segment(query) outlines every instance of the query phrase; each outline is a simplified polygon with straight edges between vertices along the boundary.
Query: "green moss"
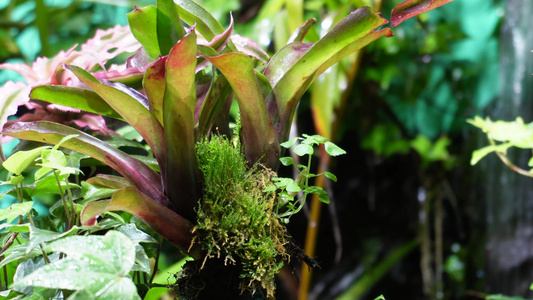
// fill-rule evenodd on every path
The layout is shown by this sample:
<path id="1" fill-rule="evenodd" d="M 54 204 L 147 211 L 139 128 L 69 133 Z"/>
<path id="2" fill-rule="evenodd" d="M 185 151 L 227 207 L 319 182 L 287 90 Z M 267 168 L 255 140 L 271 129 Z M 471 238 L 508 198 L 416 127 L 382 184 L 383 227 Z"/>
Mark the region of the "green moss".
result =
<path id="1" fill-rule="evenodd" d="M 212 136 L 210 141 L 203 142 L 197 145 L 197 154 L 199 166 L 204 176 L 204 185 L 203 198 L 197 209 L 198 223 L 194 230 L 195 235 L 194 242 L 200 244 L 207 253 L 204 262 L 214 258 L 223 260 L 224 264 L 240 266 L 242 270 L 239 275 L 241 279 L 240 287 L 241 291 L 247 291 L 266 290 L 268 297 L 273 297 L 275 289 L 275 276 L 283 265 L 283 261 L 289 258 L 284 246 L 289 238 L 285 228 L 278 220 L 274 213 L 274 209 L 277 200 L 275 192 L 264 192 L 265 187 L 271 185 L 271 179 L 276 173 L 257 165 L 250 169 L 246 168 L 247 162 L 241 152 L 240 145 L 234 145 L 224 137 Z"/>

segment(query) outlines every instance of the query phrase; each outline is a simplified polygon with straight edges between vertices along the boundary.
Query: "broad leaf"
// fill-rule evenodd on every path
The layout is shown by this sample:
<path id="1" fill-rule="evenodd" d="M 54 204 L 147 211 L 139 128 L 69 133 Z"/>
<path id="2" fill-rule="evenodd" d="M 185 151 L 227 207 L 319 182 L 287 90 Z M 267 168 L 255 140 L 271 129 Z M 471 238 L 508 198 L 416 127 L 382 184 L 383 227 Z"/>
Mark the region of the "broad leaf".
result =
<path id="1" fill-rule="evenodd" d="M 190 0 L 173 0 L 178 6 L 180 16 L 185 22 L 191 26 L 195 25 L 195 28 L 202 36 L 208 40 L 212 40 L 215 36 L 223 33 L 224 29 L 222 25 L 203 7 L 194 1 Z"/>
<path id="2" fill-rule="evenodd" d="M 55 104 L 66 106 L 77 109 L 110 117 L 118 119 L 122 119 L 123 118 L 99 96 L 95 92 L 84 89 L 57 85 L 42 85 L 44 86 L 39 86 L 32 89 L 29 97 L 34 100 L 40 100 Z"/>
<path id="3" fill-rule="evenodd" d="M 68 65 L 67 69 L 71 70 L 80 80 L 88 86 L 107 102 L 114 110 L 122 116 L 122 118 L 137 130 L 151 148 L 154 154 L 160 162 L 164 157 L 164 133 L 161 125 L 150 111 L 141 103 L 129 95 L 113 87 L 101 83 L 95 78 L 87 72 L 80 68 L 72 65 Z"/>
<path id="4" fill-rule="evenodd" d="M 21 203 L 16 203 L 4 209 L 0 209 L 0 221 L 5 220 L 6 220 L 7 223 L 11 223 L 14 219 L 18 218 L 19 216 L 27 214 L 31 209 L 33 205 L 33 202 L 25 202 Z"/>
<path id="5" fill-rule="evenodd" d="M 58 232 L 41 229 L 30 225 L 30 239 L 27 245 L 26 253 L 28 254 L 33 249 L 41 244 L 60 239 L 61 238 L 72 235 L 76 233 L 81 229 L 75 226 L 66 232 Z"/>
<path id="6" fill-rule="evenodd" d="M 402 23 L 405 20 L 443 5 L 453 1 L 454 0 L 408 0 L 398 5 L 392 10 L 391 17 L 391 26 L 395 27 Z"/>
<path id="7" fill-rule="evenodd" d="M 43 146 L 31 150 L 25 151 L 19 151 L 11 155 L 7 160 L 2 163 L 2 166 L 10 172 L 19 175 L 30 165 L 39 157 L 41 156 L 42 151 L 52 148 L 49 146 Z"/>
<path id="8" fill-rule="evenodd" d="M 114 169 L 130 181 L 142 191 L 160 203 L 167 205 L 169 200 L 161 193 L 162 188 L 159 175 L 145 164 L 123 152 L 94 137 L 73 128 L 64 125 L 42 121 L 39 122 L 22 122 L 16 123 L 4 130 L 4 134 L 17 138 L 55 144 L 59 143 L 63 138 L 69 135 L 77 134 L 78 136 L 63 143 L 62 146 L 69 149 L 88 155 L 104 163 Z"/>
<path id="9" fill-rule="evenodd" d="M 27 91 L 25 83 L 19 82 L 15 82 L 9 81 L 0 88 L 0 94 L 3 96 L 2 101 L 0 104 L 0 130 L 2 130 L 7 121 L 9 116 L 16 114 L 19 106 L 26 103 L 30 100 L 25 93 Z M 0 157 L 4 160 L 2 146 L 3 141 L 0 138 Z"/>
<path id="10" fill-rule="evenodd" d="M 38 286 L 55 289 L 84 290 L 84 299 L 140 299 L 135 286 L 128 274 L 133 266 L 135 258 L 135 246 L 126 236 L 115 231 L 110 231 L 104 236 L 74 236 L 61 239 L 50 244 L 46 247 L 47 251 L 67 253 L 67 258 L 55 261 L 42 267 L 14 283 L 13 287 L 28 286 Z"/>
<path id="11" fill-rule="evenodd" d="M 508 148 L 514 146 L 510 143 L 503 143 L 505 144 L 495 145 L 490 145 L 477 150 L 473 151 L 470 163 L 472 166 L 476 164 L 483 158 L 487 155 L 493 152 L 496 152 L 505 154 Z"/>
<path id="12" fill-rule="evenodd" d="M 166 165 L 163 173 L 165 190 L 176 211 L 189 220 L 195 220 L 194 206 L 200 197 L 201 188 L 200 183 L 200 175 L 196 160 L 194 131 L 195 123 L 196 96 L 195 73 L 197 48 L 196 47 L 196 33 L 192 29 L 191 32 L 178 42 L 171 51 L 166 62 L 166 87 L 163 106 L 163 118 L 165 130 L 166 146 Z"/>
<path id="13" fill-rule="evenodd" d="M 346 151 L 339 147 L 335 144 L 331 142 L 326 142 L 325 145 L 325 149 L 327 153 L 331 156 L 337 156 L 346 154 Z"/>
<path id="14" fill-rule="evenodd" d="M 112 189 L 121 189 L 132 185 L 132 183 L 128 180 L 126 178 L 112 175 L 102 174 L 97 174 L 95 177 L 89 178 L 86 182 L 91 184 L 100 186 Z"/>
<path id="15" fill-rule="evenodd" d="M 93 226 L 100 215 L 107 211 L 124 211 L 132 214 L 140 219 L 152 229 L 158 233 L 164 238 L 184 252 L 192 256 L 197 258 L 199 255 L 198 249 L 189 249 L 192 239 L 192 224 L 187 220 L 166 207 L 155 202 L 137 189 L 133 187 L 129 187 L 116 192 L 110 200 L 95 201 L 88 204 L 83 210 L 80 217 L 81 223 L 85 226 Z"/>
<path id="16" fill-rule="evenodd" d="M 250 165 L 260 161 L 266 162 L 267 167 L 274 168 L 278 166 L 279 150 L 279 144 L 274 131 L 273 125 L 265 104 L 262 92 L 250 59 L 247 55 L 240 53 L 230 53 L 217 56 L 203 56 L 219 69 L 229 82 L 237 99 L 239 106 L 242 125 L 243 143 L 247 160 Z"/>

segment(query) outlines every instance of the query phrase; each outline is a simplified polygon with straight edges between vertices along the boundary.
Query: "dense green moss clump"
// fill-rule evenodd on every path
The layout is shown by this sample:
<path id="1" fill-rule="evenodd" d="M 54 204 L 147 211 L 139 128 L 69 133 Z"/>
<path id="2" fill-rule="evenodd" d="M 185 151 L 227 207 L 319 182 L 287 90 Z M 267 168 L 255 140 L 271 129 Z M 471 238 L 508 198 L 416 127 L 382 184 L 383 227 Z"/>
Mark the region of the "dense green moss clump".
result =
<path id="1" fill-rule="evenodd" d="M 226 138 L 213 135 L 210 141 L 197 144 L 197 156 L 199 165 L 204 177 L 204 185 L 203 198 L 198 207 L 197 211 L 198 223 L 194 229 L 195 237 L 192 243 L 199 243 L 207 254 L 201 268 L 211 259 L 222 259 L 225 265 L 234 265 L 241 268 L 239 290 L 253 293 L 257 290 L 265 290 L 269 298 L 273 297 L 275 289 L 275 276 L 283 265 L 283 261 L 290 259 L 284 247 L 288 242 L 289 238 L 285 228 L 279 221 L 274 212 L 277 204 L 276 192 L 264 192 L 266 187 L 272 185 L 271 179 L 275 173 L 258 165 L 248 169 L 246 160 L 241 152 L 240 145 L 235 145 Z"/>

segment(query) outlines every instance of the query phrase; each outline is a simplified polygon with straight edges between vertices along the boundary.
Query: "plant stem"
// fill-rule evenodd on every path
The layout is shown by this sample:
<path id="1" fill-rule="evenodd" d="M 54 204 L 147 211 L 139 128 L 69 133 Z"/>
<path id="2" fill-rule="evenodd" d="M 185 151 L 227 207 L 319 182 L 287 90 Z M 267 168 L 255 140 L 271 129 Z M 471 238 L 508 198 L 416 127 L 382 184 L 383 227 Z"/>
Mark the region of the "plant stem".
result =
<path id="1" fill-rule="evenodd" d="M 58 185 L 59 190 L 61 199 L 64 206 L 64 210 L 67 218 L 65 225 L 65 231 L 71 230 L 70 229 L 70 222 L 71 218 L 70 213 L 68 210 L 68 207 L 67 202 L 65 198 L 64 192 L 63 192 L 59 178 L 57 174 L 56 170 L 54 170 L 52 171 L 55 177 L 56 181 Z"/>
<path id="2" fill-rule="evenodd" d="M 533 177 L 533 173 L 532 173 L 517 166 L 509 160 L 505 154 L 496 151 L 496 153 L 502 162 L 509 168 L 513 171 L 521 175 L 529 177 Z M 489 141 L 492 146 L 496 145 L 494 141 L 495 140 L 493 140 L 489 138 Z"/>
<path id="3" fill-rule="evenodd" d="M 150 284 L 152 284 L 153 281 L 157 272 L 161 249 L 161 244 L 163 241 L 162 237 L 163 236 L 159 235 L 159 239 L 157 249 L 154 266 L 154 269 L 150 278 L 149 283 Z"/>

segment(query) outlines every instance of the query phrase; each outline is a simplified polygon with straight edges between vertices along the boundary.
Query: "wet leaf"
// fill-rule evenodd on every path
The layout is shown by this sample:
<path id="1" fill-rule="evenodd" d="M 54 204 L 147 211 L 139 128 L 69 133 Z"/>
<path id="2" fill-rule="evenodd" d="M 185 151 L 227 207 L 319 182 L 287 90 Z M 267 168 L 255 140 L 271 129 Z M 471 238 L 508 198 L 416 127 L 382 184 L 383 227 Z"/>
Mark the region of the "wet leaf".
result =
<path id="1" fill-rule="evenodd" d="M 0 221 L 5 219 L 7 223 L 11 223 L 14 219 L 18 218 L 20 215 L 24 215 L 28 213 L 32 207 L 33 206 L 33 202 L 25 202 L 21 203 L 16 203 L 4 209 L 0 210 Z"/>
<path id="2" fill-rule="evenodd" d="M 40 268 L 34 272 L 15 282 L 12 286 L 37 286 L 51 288 L 74 290 L 83 290 L 86 296 L 102 299 L 140 299 L 135 286 L 128 274 L 134 265 L 135 257 L 135 246 L 127 237 L 117 231 L 110 231 L 104 236 L 73 236 L 64 238 L 51 243 L 46 247 L 46 251 L 61 252 L 67 254 L 67 258 L 55 261 Z"/>

